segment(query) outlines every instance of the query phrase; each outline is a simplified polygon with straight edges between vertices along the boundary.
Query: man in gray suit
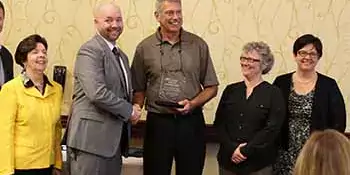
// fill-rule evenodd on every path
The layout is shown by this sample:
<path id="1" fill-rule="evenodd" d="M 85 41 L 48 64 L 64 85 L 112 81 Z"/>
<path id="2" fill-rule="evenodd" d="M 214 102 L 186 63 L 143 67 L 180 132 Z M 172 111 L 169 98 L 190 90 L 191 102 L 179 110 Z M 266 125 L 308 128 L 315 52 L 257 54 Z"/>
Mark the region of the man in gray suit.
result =
<path id="1" fill-rule="evenodd" d="M 13 58 L 11 54 L 8 49 L 4 46 L 0 44 L 0 89 L 1 91 L 1 86 L 13 78 Z M 2 32 L 3 28 L 4 21 L 5 17 L 5 10 L 4 5 L 0 0 L 0 33 Z"/>
<path id="2" fill-rule="evenodd" d="M 82 45 L 78 53 L 75 65 L 74 76 L 74 85 L 73 106 L 72 115 L 69 124 L 67 143 L 68 149 L 69 169 L 72 175 L 120 175 L 122 162 L 121 157 L 122 154 L 127 154 L 128 140 L 130 130 L 130 123 L 139 119 L 141 112 L 140 106 L 134 106 L 129 102 L 132 98 L 131 78 L 128 60 L 126 55 L 117 47 L 115 42 L 123 30 L 123 21 L 120 8 L 112 3 L 102 4 L 95 9 L 94 16 L 94 22 L 98 33 L 91 39 Z"/>

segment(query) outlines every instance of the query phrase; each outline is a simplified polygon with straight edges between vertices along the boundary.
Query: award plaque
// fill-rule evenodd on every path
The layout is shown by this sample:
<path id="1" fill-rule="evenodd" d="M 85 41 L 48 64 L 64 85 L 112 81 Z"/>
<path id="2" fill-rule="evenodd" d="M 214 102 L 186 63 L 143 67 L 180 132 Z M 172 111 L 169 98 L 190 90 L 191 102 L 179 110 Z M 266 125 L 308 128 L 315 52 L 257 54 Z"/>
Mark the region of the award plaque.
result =
<path id="1" fill-rule="evenodd" d="M 185 81 L 186 83 L 185 77 L 182 72 L 178 71 L 179 72 L 163 72 L 162 74 L 160 86 L 159 95 L 159 100 L 164 101 L 177 103 L 177 102 L 182 100 L 186 97 L 184 95 L 184 91 Z"/>

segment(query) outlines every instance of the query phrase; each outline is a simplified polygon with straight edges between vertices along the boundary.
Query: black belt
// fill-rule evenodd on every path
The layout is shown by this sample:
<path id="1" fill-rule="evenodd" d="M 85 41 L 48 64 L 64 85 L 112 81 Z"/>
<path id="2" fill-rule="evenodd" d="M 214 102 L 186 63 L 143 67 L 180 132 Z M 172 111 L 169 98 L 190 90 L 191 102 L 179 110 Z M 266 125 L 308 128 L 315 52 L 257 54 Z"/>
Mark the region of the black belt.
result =
<path id="1" fill-rule="evenodd" d="M 178 114 L 174 113 L 162 113 L 148 112 L 151 116 L 152 115 L 159 117 L 170 118 L 176 118 L 182 116 L 183 116 L 185 115 L 181 115 L 179 112 Z"/>
<path id="2" fill-rule="evenodd" d="M 156 115 L 160 117 L 175 118 L 176 118 L 192 115 L 202 114 L 202 108 L 197 108 L 195 109 L 190 112 L 186 114 L 176 113 L 164 113 L 148 112 L 148 113 L 152 115 Z"/>

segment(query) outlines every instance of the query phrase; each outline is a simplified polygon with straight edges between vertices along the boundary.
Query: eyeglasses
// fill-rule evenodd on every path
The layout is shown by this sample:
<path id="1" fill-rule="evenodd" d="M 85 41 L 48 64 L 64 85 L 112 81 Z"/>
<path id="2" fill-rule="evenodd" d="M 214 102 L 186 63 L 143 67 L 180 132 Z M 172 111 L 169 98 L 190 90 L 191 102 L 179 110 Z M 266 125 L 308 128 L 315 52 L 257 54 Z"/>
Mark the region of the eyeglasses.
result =
<path id="1" fill-rule="evenodd" d="M 241 62 L 244 62 L 245 61 L 249 63 L 260 62 L 261 60 L 260 59 L 256 59 L 254 58 L 241 56 L 240 59 Z"/>
<path id="2" fill-rule="evenodd" d="M 308 54 L 310 58 L 317 58 L 319 56 L 317 52 L 309 52 L 301 50 L 300 49 L 297 53 L 299 56 L 304 57 L 308 56 Z"/>

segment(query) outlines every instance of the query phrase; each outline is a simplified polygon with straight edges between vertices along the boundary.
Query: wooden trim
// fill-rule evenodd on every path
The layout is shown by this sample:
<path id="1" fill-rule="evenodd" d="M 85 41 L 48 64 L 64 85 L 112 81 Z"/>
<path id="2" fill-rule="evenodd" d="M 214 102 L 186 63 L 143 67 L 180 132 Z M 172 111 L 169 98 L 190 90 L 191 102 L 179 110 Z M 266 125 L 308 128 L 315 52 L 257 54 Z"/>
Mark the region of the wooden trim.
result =
<path id="1" fill-rule="evenodd" d="M 143 121 L 139 121 L 136 125 L 133 125 L 132 130 L 132 136 L 133 138 L 137 138 L 142 139 L 144 135 L 145 129 L 145 127 L 146 121 L 142 120 Z M 218 142 L 218 138 L 216 134 L 212 124 L 207 124 L 206 127 L 205 137 L 207 142 Z M 62 125 L 65 129 L 66 126 L 67 120 L 68 117 L 66 115 L 62 115 L 61 118 Z M 349 139 L 350 137 L 350 132 L 346 132 L 345 134 Z"/>

